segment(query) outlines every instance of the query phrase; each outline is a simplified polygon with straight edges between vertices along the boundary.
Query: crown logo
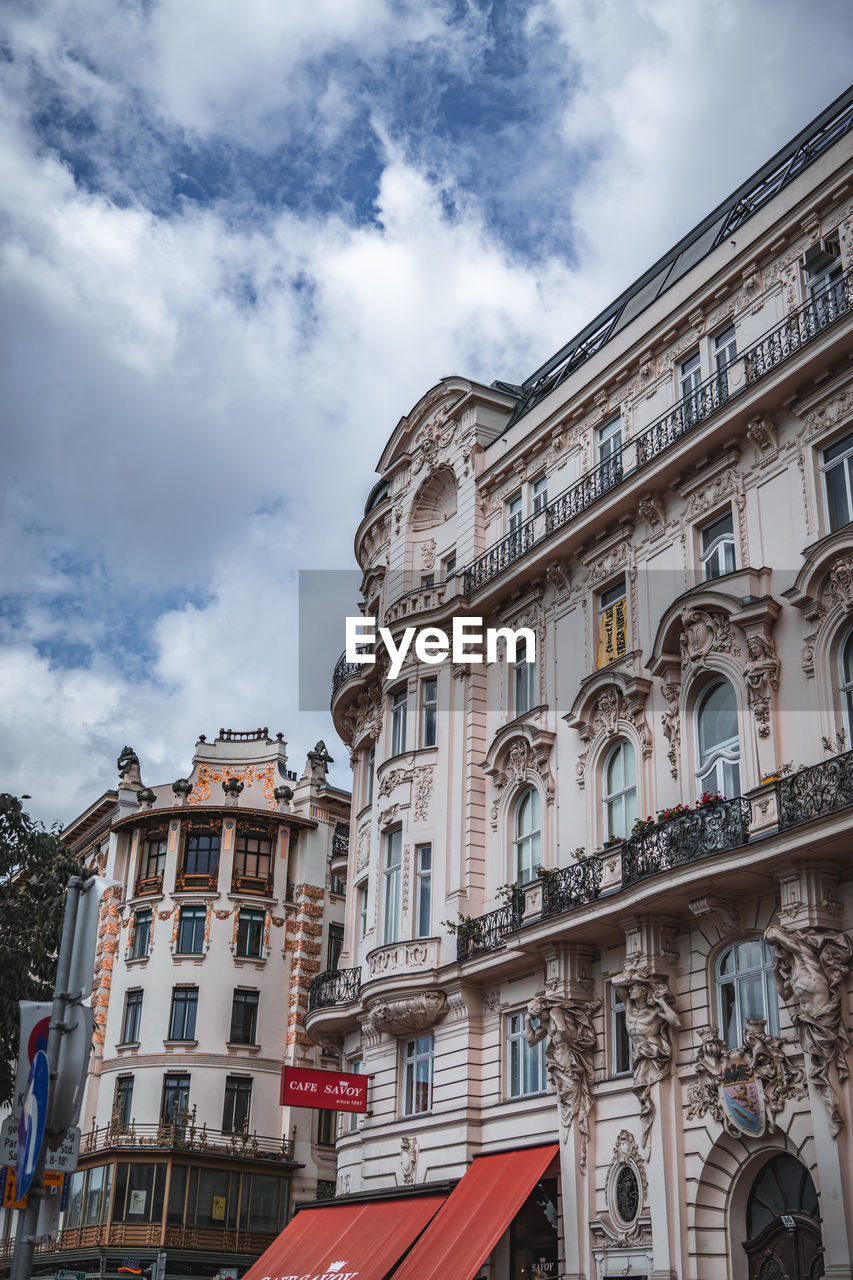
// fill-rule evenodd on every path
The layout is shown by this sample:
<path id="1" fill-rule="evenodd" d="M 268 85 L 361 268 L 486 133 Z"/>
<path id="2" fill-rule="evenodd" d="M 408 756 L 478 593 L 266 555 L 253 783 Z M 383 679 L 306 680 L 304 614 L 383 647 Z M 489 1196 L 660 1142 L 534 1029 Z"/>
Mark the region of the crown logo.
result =
<path id="1" fill-rule="evenodd" d="M 327 1271 L 333 1272 L 342 1270 L 347 1265 L 345 1260 L 338 1260 L 329 1264 Z"/>

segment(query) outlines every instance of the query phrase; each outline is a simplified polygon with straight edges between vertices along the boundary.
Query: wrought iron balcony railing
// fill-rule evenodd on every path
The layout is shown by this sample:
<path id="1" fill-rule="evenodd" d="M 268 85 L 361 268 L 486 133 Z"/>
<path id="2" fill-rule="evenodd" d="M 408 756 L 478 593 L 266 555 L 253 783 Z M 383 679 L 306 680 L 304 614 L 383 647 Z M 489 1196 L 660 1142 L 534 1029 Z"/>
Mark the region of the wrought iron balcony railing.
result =
<path id="1" fill-rule="evenodd" d="M 317 976 L 310 985 L 308 995 L 308 1013 L 320 1008 L 351 1003 L 357 1000 L 361 984 L 361 969 L 357 967 L 343 970 L 327 970 Z"/>
<path id="2" fill-rule="evenodd" d="M 81 1142 L 81 1154 L 90 1154 L 108 1149 L 120 1148 L 143 1150 L 192 1150 L 218 1156 L 233 1156 L 283 1161 L 293 1161 L 293 1143 L 290 1139 L 259 1135 L 243 1131 L 234 1133 L 212 1129 L 196 1123 L 195 1116 L 190 1112 L 179 1114 L 174 1121 L 162 1121 L 158 1124 L 139 1124 L 132 1120 L 125 1124 L 115 1120 L 106 1127 L 93 1127 L 83 1134 Z"/>
<path id="3" fill-rule="evenodd" d="M 789 828 L 820 817 L 853 804 L 853 751 L 848 751 L 788 776 L 779 778 L 776 783 L 780 829 Z"/>
<path id="4" fill-rule="evenodd" d="M 519 928 L 523 917 L 524 903 L 523 892 L 519 886 L 514 886 L 510 901 L 502 907 L 476 918 L 461 921 L 457 930 L 457 960 L 461 962 L 500 948 L 507 934 Z"/>
<path id="5" fill-rule="evenodd" d="M 364 671 L 364 665 L 357 663 L 348 663 L 346 660 L 346 650 L 341 655 L 336 664 L 334 669 L 332 681 L 332 689 L 333 694 L 341 684 L 351 677 Z"/>
<path id="6" fill-rule="evenodd" d="M 622 883 L 624 888 L 647 876 L 742 846 L 748 841 L 751 807 L 747 798 L 740 796 L 732 799 L 722 799 L 685 812 L 667 820 L 652 824 L 624 842 L 621 849 L 622 861 Z"/>
<path id="7" fill-rule="evenodd" d="M 565 526 L 727 404 L 736 399 L 853 309 L 853 268 L 808 301 L 727 366 L 715 372 L 648 427 L 578 479 L 544 508 L 499 540 L 468 565 L 458 570 L 463 576 L 463 592 L 467 597 L 504 571 L 557 530 Z"/>
<path id="8" fill-rule="evenodd" d="M 594 901 L 599 896 L 602 874 L 601 860 L 596 857 L 591 857 L 568 867 L 562 868 L 555 872 L 546 873 L 543 877 L 542 909 L 541 913 L 543 917 L 555 915 Z"/>
<path id="9" fill-rule="evenodd" d="M 333 834 L 331 853 L 333 858 L 342 857 L 347 857 L 349 851 L 350 831 L 349 827 L 337 826 Z"/>

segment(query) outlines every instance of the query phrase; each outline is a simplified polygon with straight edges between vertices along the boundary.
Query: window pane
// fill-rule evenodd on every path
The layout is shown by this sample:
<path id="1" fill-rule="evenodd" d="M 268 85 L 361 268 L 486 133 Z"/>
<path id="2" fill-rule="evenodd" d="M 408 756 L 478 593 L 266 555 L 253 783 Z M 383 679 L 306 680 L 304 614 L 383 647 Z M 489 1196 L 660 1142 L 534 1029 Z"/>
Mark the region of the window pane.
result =
<path id="1" fill-rule="evenodd" d="M 722 745 L 730 743 L 738 738 L 737 709 L 733 687 L 727 682 L 722 682 L 714 688 L 701 704 L 699 714 L 699 741 L 701 762 L 705 763 L 712 753 Z"/>

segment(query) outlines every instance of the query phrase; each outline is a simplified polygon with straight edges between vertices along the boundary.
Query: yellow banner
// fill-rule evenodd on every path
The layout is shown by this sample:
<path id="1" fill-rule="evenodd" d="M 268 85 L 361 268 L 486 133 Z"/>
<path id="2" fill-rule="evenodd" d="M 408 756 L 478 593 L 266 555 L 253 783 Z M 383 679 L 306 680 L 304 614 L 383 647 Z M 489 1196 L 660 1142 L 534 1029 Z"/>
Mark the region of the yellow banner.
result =
<path id="1" fill-rule="evenodd" d="M 623 597 L 601 612 L 597 660 L 597 670 L 602 668 L 627 652 L 627 615 L 626 598 Z"/>

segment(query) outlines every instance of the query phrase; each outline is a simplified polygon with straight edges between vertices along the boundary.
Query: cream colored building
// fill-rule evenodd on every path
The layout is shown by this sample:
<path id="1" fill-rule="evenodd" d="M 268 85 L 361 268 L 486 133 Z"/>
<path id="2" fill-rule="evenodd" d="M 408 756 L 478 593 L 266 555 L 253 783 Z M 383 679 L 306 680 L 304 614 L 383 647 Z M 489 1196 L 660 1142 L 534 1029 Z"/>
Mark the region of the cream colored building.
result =
<path id="1" fill-rule="evenodd" d="M 312 985 L 307 1028 L 318 1041 L 336 1041 L 349 1068 L 371 1074 L 368 1115 L 342 1121 L 337 1144 L 339 1198 L 345 1203 L 461 1182 L 396 1273 L 401 1278 L 548 1276 L 669 1280 L 850 1280 L 853 1237 L 853 1108 L 850 1087 L 853 757 L 853 383 L 853 92 L 829 109 L 521 386 L 443 378 L 400 421 L 389 438 L 355 543 L 367 613 L 399 635 L 405 626 L 449 628 L 453 615 L 535 633 L 535 663 L 407 663 L 396 681 L 378 664 L 338 663 L 331 704 L 336 727 L 353 752 L 354 787 L 344 956 Z M 489 1158 L 541 1145 L 545 1164 L 522 1189 L 523 1207 L 473 1200 L 455 1258 L 440 1262 L 443 1231 Z"/>
<path id="2" fill-rule="evenodd" d="M 314 1111 L 279 1106 L 282 1065 L 334 1066 L 304 1033 L 309 983 L 322 968 L 335 964 L 343 935 L 343 884 L 332 874 L 332 860 L 346 855 L 350 796 L 328 782 L 326 753 L 314 749 L 301 777 L 287 768 L 286 742 L 263 729 L 244 733 L 222 729 L 214 742 L 198 739 L 189 775 L 171 784 L 145 787 L 137 757 L 127 747 L 119 759 L 119 784 L 67 827 L 62 836 L 83 861 L 119 883 L 105 898 L 96 962 L 94 1050 L 81 1117 L 82 1147 L 57 1245 L 37 1251 L 35 1274 L 54 1275 L 57 1268 L 112 1277 L 128 1258 L 148 1267 L 165 1253 L 165 1276 L 214 1276 L 222 1266 L 244 1269 L 273 1240 L 290 1215 L 293 1201 L 334 1191 L 334 1133 Z"/>

